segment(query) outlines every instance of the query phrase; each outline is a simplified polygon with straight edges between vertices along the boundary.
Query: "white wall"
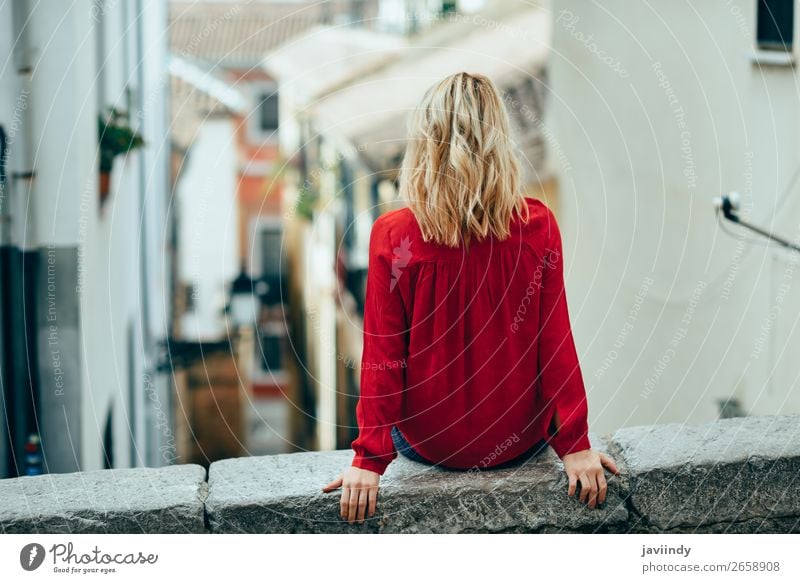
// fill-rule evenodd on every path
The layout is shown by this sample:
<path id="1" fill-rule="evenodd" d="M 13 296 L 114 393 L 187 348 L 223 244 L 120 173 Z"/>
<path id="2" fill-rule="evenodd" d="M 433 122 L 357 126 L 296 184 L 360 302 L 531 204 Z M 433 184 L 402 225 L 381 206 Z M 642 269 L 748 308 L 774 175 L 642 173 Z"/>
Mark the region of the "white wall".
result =
<path id="1" fill-rule="evenodd" d="M 119 467 L 154 461 L 155 455 L 137 457 L 137 448 L 159 441 L 154 437 L 161 429 L 146 421 L 155 407 L 146 387 L 150 379 L 161 387 L 160 406 L 169 411 L 163 379 L 151 379 L 158 342 L 164 339 L 169 303 L 164 291 L 166 214 L 169 148 L 164 77 L 166 6 L 154 0 L 131 2 L 80 0 L 66 3 L 55 0 L 42 0 L 24 17 L 31 58 L 31 73 L 18 72 L 10 58 L 0 73 L 0 123 L 16 126 L 11 170 L 28 170 L 24 147 L 29 144 L 35 175 L 29 197 L 26 182 L 15 182 L 10 224 L 13 232 L 8 243 L 39 256 L 41 281 L 25 282 L 27 293 L 33 295 L 36 307 L 39 376 L 37 417 L 45 448 L 50 450 L 50 471 L 62 471 L 79 466 L 87 470 L 102 468 L 105 414 L 113 406 L 114 462 Z M 129 111 L 148 143 L 144 149 L 114 163 L 112 194 L 101 214 L 98 208 L 97 112 L 110 105 Z M 0 9 L 3 25 L 11 22 L 11 2 Z M 103 30 L 105 45 L 98 47 L 98 31 Z M 64 378 L 64 391 L 53 389 Z M 65 371 L 63 377 L 54 372 L 57 365 Z"/>
<path id="2" fill-rule="evenodd" d="M 155 2 L 144 2 L 142 12 L 138 13 L 136 4 L 110 1 L 100 10 L 94 10 L 95 25 L 105 28 L 104 54 L 98 58 L 98 66 L 104 64 L 104 69 L 93 84 L 96 100 L 91 103 L 93 109 L 113 105 L 129 112 L 132 124 L 144 135 L 146 148 L 116 159 L 112 176 L 112 193 L 101 214 L 91 204 L 82 217 L 85 231 L 82 241 L 86 285 L 83 291 L 82 304 L 85 384 L 83 405 L 84 467 L 89 470 L 102 464 L 102 433 L 108 408 L 113 406 L 115 463 L 119 467 L 166 462 L 145 451 L 149 443 L 162 439 L 164 431 L 150 415 L 156 405 L 168 411 L 167 395 L 161 390 L 151 395 L 159 385 L 153 371 L 155 344 L 165 337 L 169 298 L 164 279 L 167 270 L 165 209 L 168 202 L 168 177 L 169 143 L 166 127 L 165 42 L 163 33 L 166 22 L 165 7 Z"/>
<path id="3" fill-rule="evenodd" d="M 758 69 L 749 58 L 753 43 L 755 1 L 634 3 L 614 0 L 600 4 L 573 0 L 555 1 L 549 123 L 569 165 L 561 174 L 560 222 L 564 240 L 571 314 L 590 399 L 590 419 L 595 430 L 602 433 L 624 425 L 712 419 L 718 414 L 717 400 L 737 396 L 750 414 L 800 411 L 800 389 L 791 356 L 800 350 L 797 320 L 800 309 L 800 284 L 778 294 L 782 282 L 792 283 L 792 270 L 784 277 L 788 255 L 747 234 L 741 243 L 719 230 L 710 201 L 724 191 L 739 190 L 752 210 L 752 220 L 796 237 L 800 188 L 778 201 L 798 163 L 797 79 L 791 68 Z M 780 312 L 773 326 L 768 315 L 777 302 Z"/>
<path id="4" fill-rule="evenodd" d="M 227 333 L 221 311 L 224 307 L 226 288 L 240 271 L 238 241 L 239 215 L 237 198 L 236 147 L 233 123 L 227 119 L 206 119 L 199 131 L 197 139 L 192 143 L 187 164 L 184 168 L 178 188 L 179 243 L 180 253 L 179 270 L 181 282 L 193 284 L 195 293 L 195 310 L 183 315 L 181 334 L 186 338 L 222 339 Z"/>

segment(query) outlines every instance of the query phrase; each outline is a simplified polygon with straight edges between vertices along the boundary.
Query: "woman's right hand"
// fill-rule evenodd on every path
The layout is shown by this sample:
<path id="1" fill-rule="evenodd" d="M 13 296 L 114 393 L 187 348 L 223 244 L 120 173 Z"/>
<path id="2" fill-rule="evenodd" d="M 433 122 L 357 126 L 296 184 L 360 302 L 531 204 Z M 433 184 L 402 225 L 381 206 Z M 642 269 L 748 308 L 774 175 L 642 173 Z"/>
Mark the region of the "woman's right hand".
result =
<path id="1" fill-rule="evenodd" d="M 374 516 L 377 502 L 380 474 L 370 471 L 351 466 L 341 475 L 323 488 L 323 492 L 330 492 L 342 486 L 342 494 L 340 502 L 340 516 L 351 524 L 357 521 L 359 524 L 363 523 L 365 515 L 370 518 Z"/>
<path id="2" fill-rule="evenodd" d="M 607 484 L 604 473 L 604 467 L 619 476 L 619 471 L 613 459 L 606 454 L 590 449 L 588 449 L 563 456 L 562 461 L 569 481 L 568 490 L 568 496 L 574 496 L 578 481 L 581 486 L 579 500 L 593 509 L 597 506 L 605 503 L 607 491 Z"/>

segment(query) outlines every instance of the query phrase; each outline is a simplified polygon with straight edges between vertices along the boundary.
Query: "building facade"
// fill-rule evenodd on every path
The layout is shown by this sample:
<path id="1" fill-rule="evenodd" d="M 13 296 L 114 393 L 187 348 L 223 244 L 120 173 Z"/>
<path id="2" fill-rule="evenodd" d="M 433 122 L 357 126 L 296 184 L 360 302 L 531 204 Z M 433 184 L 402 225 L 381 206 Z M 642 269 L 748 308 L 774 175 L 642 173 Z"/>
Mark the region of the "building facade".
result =
<path id="1" fill-rule="evenodd" d="M 635 4 L 615 0 L 598 4 L 569 0 L 554 1 L 551 130 L 563 155 L 560 183 L 561 222 L 567 261 L 567 284 L 575 334 L 587 382 L 592 423 L 600 432 L 631 424 L 702 421 L 729 415 L 787 413 L 800 411 L 796 356 L 799 348 L 800 290 L 796 282 L 797 256 L 719 217 L 712 199 L 732 190 L 741 193 L 743 218 L 797 241 L 800 200 L 796 175 L 800 163 L 797 58 L 797 11 L 793 0 Z"/>
<path id="2" fill-rule="evenodd" d="M 35 4 L 19 0 L 0 6 L 0 51 L 6 64 L 0 72 L 0 125 L 4 130 L 2 218 L 2 301 L 0 305 L 0 367 L 3 395 L 3 476 L 171 463 L 174 459 L 168 378 L 157 368 L 170 310 L 163 301 L 169 270 L 165 255 L 166 211 L 169 189 L 165 77 L 164 73 L 166 12 L 161 2 L 48 1 Z M 125 124 L 144 138 L 144 147 L 113 159 L 107 198 L 102 200 L 98 122 L 112 107 L 125 116 Z"/>

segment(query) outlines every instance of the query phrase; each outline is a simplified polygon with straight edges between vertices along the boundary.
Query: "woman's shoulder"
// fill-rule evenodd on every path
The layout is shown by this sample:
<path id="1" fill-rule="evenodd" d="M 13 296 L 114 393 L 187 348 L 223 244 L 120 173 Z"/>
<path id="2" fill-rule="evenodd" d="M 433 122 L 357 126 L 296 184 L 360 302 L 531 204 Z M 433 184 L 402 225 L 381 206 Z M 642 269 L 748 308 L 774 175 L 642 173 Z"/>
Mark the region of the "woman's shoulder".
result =
<path id="1" fill-rule="evenodd" d="M 529 212 L 525 230 L 529 233 L 535 235 L 538 239 L 543 237 L 549 241 L 559 230 L 555 215 L 548 205 L 542 200 L 531 197 L 525 197 Z"/>
<path id="2" fill-rule="evenodd" d="M 546 203 L 540 199 L 528 196 L 524 197 L 532 218 L 548 220 L 555 217 L 552 211 Z"/>
<path id="3" fill-rule="evenodd" d="M 382 213 L 376 220 L 374 224 L 378 226 L 379 224 L 385 226 L 402 225 L 415 220 L 413 213 L 409 207 L 405 206 Z"/>
<path id="4" fill-rule="evenodd" d="M 409 245 L 412 241 L 416 242 L 420 235 L 418 224 L 411 210 L 407 207 L 403 207 L 380 214 L 371 226 L 371 247 L 390 253 L 401 243 Z"/>
<path id="5" fill-rule="evenodd" d="M 406 236 L 412 235 L 411 231 L 418 231 L 418 223 L 409 207 L 404 207 L 388 211 L 378 216 L 372 226 L 373 233 L 379 233 L 383 235 L 390 234 L 400 234 Z"/>

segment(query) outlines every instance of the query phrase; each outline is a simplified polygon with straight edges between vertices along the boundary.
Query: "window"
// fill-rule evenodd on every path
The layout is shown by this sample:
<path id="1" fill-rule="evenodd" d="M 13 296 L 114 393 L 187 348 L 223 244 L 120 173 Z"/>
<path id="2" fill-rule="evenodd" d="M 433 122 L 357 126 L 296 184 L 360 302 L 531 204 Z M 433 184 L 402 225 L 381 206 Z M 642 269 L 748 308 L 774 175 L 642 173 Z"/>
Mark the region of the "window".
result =
<path id="1" fill-rule="evenodd" d="M 268 93 L 262 93 L 259 98 L 259 130 L 266 133 L 272 132 L 278 129 L 278 95 L 275 91 Z"/>
<path id="2" fill-rule="evenodd" d="M 259 353 L 261 368 L 263 372 L 268 374 L 283 371 L 284 367 L 283 363 L 284 353 L 284 334 L 280 333 L 276 334 L 272 329 L 261 332 Z"/>
<path id="3" fill-rule="evenodd" d="M 758 0 L 757 23 L 757 46 L 761 49 L 783 51 L 791 51 L 793 42 L 794 16 L 794 0 Z"/>
<path id="4" fill-rule="evenodd" d="M 279 277 L 283 275 L 284 265 L 282 253 L 283 239 L 283 231 L 279 223 L 276 225 L 266 225 L 262 226 L 259 237 L 261 258 L 261 272 L 263 276 L 270 277 Z"/>
<path id="5" fill-rule="evenodd" d="M 278 139 L 279 119 L 279 94 L 277 82 L 269 80 L 248 81 L 246 88 L 250 110 L 247 116 L 246 129 L 246 141 L 253 145 L 259 145 L 267 143 L 276 144 Z"/>
<path id="6" fill-rule="evenodd" d="M 190 282 L 186 282 L 182 284 L 182 290 L 184 305 L 184 312 L 193 312 L 195 308 L 198 290 L 194 284 Z"/>

